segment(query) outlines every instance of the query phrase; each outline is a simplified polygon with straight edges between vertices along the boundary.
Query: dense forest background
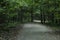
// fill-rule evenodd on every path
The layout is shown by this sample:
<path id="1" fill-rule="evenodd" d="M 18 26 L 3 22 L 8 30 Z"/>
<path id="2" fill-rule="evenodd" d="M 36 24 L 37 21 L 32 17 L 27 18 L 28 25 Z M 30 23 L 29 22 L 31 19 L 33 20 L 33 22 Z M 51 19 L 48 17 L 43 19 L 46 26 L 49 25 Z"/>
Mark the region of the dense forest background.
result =
<path id="1" fill-rule="evenodd" d="M 60 25 L 60 0 L 0 0 L 0 29 L 5 29 L 10 27 L 14 27 L 18 24 L 22 23 L 23 22 L 33 22 L 33 19 L 41 20 L 41 23 L 47 23 L 44 21 L 48 21 L 49 24 L 56 25 Z"/>

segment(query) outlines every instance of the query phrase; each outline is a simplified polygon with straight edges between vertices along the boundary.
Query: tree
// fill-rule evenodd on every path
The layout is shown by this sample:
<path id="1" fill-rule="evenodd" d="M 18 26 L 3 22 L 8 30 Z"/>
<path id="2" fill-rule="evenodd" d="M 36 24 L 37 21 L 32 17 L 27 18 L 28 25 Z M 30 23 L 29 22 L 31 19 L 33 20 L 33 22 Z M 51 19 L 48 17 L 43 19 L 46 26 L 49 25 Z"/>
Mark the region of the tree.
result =
<path id="1" fill-rule="evenodd" d="M 19 6 L 18 5 L 20 4 L 14 1 L 12 2 L 9 0 L 0 0 L 0 17 L 1 15 L 0 20 L 0 28 L 5 29 L 9 27 L 11 27 L 15 24 L 16 26 L 17 21 L 18 20 L 16 20 L 18 15 L 16 9 L 19 10 Z"/>

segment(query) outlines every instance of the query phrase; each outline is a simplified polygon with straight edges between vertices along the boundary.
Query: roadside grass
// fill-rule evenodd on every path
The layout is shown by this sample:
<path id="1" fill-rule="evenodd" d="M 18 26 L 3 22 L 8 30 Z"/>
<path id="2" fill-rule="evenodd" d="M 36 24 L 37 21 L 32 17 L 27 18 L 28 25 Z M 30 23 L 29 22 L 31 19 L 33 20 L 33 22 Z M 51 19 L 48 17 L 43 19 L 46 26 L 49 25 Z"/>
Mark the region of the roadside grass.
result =
<path id="1" fill-rule="evenodd" d="M 47 23 L 44 25 L 47 25 L 51 27 L 53 29 L 59 31 L 60 29 L 60 25 L 54 24 Z"/>

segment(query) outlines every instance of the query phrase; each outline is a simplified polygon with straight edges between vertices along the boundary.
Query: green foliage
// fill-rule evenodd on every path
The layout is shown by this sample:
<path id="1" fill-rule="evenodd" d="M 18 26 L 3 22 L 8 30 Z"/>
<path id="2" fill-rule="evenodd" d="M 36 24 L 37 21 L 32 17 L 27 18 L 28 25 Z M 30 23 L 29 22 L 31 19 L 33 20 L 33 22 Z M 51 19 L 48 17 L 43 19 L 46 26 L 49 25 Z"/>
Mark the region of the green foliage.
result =
<path id="1" fill-rule="evenodd" d="M 17 19 L 17 16 L 18 14 L 16 10 L 19 10 L 19 6 L 18 7 L 19 3 L 17 3 L 16 1 L 11 2 L 11 1 L 8 0 L 2 0 L 0 1 L 0 27 L 1 29 L 5 29 L 7 28 L 10 27 L 15 24 L 16 25 L 17 24 L 16 22 L 18 21 L 16 19 Z M 14 20 L 15 20 L 15 21 Z M 15 23 L 16 23 L 16 24 Z"/>
<path id="2" fill-rule="evenodd" d="M 42 10 L 43 14 L 47 14 L 48 20 L 51 21 L 51 24 L 60 24 L 60 21 L 56 21 L 59 20 L 60 20 L 60 12 L 59 14 L 60 8 L 60 0 L 42 0 L 41 3 L 40 7 L 41 5 L 41 12 Z"/>
<path id="3" fill-rule="evenodd" d="M 24 21 L 24 22 L 29 20 L 30 22 L 32 17 L 33 18 L 35 17 L 35 19 L 40 19 L 41 19 L 41 15 L 42 15 L 42 20 L 45 20 L 43 19 L 47 20 L 53 24 L 53 23 L 57 24 L 58 23 L 59 25 L 60 22 L 60 0 L 16 0 L 18 1 L 14 0 L 0 0 L 0 24 L 1 26 L 0 27 L 4 26 L 2 27 L 5 28 L 6 28 L 14 26 L 19 23 L 20 20 L 20 22 Z M 57 21 L 58 19 L 59 21 Z M 32 16 L 31 15 L 32 13 Z M 34 14 L 34 17 L 33 16 Z M 46 15 L 46 16 L 45 17 L 45 15 Z M 37 18 L 37 17 L 38 17 L 39 18 Z"/>

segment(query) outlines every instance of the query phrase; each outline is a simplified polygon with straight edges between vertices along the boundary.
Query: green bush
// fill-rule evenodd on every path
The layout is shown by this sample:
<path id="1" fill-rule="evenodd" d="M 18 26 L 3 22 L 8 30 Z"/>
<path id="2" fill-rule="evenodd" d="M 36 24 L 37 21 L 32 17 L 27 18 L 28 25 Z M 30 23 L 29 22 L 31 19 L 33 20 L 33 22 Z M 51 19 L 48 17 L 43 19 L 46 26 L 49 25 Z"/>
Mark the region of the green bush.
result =
<path id="1" fill-rule="evenodd" d="M 15 1 L 12 2 L 8 0 L 0 0 L 0 29 L 5 29 L 9 27 L 15 26 L 18 22 L 17 17 L 18 16 L 18 12 L 15 10 L 19 10 L 19 5 L 18 7 L 19 4 Z"/>

